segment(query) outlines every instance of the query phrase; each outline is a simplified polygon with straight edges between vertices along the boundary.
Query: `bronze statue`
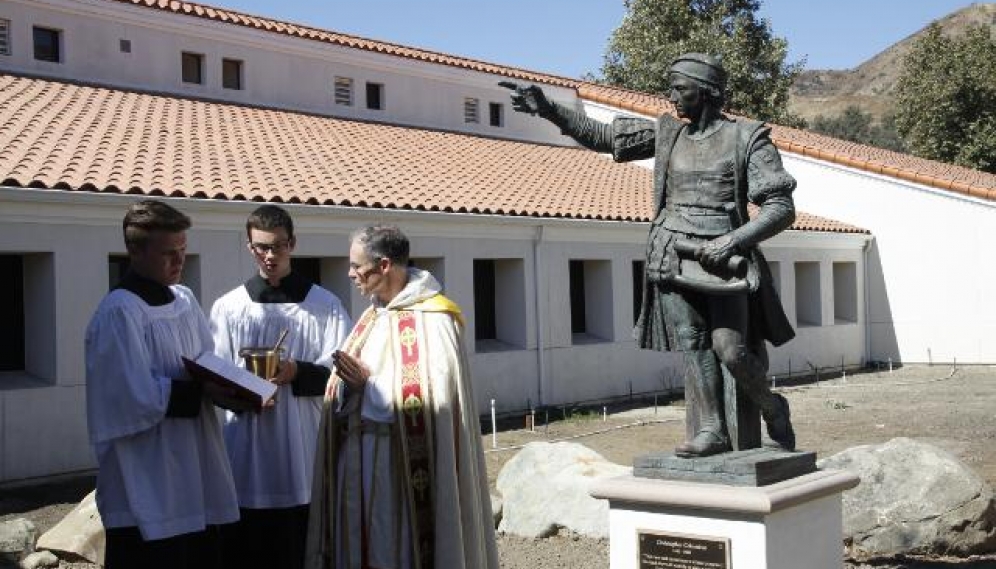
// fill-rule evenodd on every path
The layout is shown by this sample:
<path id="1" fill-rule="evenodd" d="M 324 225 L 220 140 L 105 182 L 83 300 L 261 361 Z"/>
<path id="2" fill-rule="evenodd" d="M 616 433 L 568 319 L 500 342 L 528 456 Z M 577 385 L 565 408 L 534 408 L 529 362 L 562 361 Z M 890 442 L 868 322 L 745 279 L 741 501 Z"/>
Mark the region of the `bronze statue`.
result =
<path id="1" fill-rule="evenodd" d="M 607 125 L 547 99 L 540 87 L 501 83 L 514 90 L 511 103 L 516 111 L 539 115 L 589 149 L 612 154 L 617 162 L 655 158 L 653 185 L 655 210 L 647 245 L 642 310 L 633 334 L 641 348 L 684 352 L 687 431 L 686 441 L 675 449 L 678 456 L 697 457 L 761 446 L 758 408 L 766 423 L 769 436 L 781 449 L 794 450 L 795 442 L 787 399 L 770 391 L 766 380 L 767 362 L 764 340 L 778 346 L 795 337 L 772 283 L 772 276 L 757 244 L 788 228 L 796 218 L 791 194 L 797 182 L 782 167 L 780 156 L 769 137 L 770 129 L 760 122 L 723 115 L 726 74 L 718 58 L 692 52 L 676 58 L 670 69 L 670 98 L 681 121 L 665 113 L 658 120 L 618 117 Z M 748 201 L 760 209 L 754 219 L 748 219 Z"/>

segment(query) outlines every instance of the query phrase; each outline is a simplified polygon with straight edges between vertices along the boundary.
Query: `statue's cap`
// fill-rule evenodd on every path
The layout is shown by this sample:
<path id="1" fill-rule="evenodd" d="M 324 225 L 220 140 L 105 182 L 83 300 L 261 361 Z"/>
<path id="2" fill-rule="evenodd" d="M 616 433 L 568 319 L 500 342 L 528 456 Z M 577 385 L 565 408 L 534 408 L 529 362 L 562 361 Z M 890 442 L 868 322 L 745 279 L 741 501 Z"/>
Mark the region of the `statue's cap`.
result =
<path id="1" fill-rule="evenodd" d="M 725 89 L 726 75 L 720 58 L 700 53 L 687 53 L 676 58 L 671 65 L 670 73 L 676 73 L 713 86 L 721 89 Z"/>

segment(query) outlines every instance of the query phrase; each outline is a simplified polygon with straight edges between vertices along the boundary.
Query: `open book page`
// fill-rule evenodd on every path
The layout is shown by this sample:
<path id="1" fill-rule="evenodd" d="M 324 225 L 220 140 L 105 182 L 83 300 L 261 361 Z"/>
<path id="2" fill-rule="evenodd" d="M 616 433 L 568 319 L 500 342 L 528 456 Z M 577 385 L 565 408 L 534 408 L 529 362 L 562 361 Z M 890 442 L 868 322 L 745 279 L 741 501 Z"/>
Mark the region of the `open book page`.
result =
<path id="1" fill-rule="evenodd" d="M 245 369 L 227 360 L 221 358 L 211 353 L 205 352 L 193 360 L 182 358 L 188 372 L 195 379 L 214 384 L 223 389 L 206 389 L 209 396 L 220 406 L 234 410 L 259 409 L 275 395 L 278 385 L 262 379 Z"/>

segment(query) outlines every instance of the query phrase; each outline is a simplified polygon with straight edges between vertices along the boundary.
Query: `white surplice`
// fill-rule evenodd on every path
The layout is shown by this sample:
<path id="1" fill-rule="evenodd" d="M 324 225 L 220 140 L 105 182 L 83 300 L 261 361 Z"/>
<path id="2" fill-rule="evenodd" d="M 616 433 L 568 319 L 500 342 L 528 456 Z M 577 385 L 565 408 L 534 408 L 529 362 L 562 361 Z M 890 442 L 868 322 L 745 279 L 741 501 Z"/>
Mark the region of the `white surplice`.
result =
<path id="1" fill-rule="evenodd" d="M 213 347 L 206 317 L 189 289 L 173 284 L 174 301 L 161 306 L 150 306 L 134 293 L 121 289 L 114 290 L 101 301 L 87 328 L 85 342 L 88 431 L 99 465 L 96 500 L 105 528 L 137 526 L 147 541 L 203 530 L 208 525 L 234 522 L 239 516 L 235 491 L 218 420 L 210 402 L 204 398 L 197 418 L 173 418 L 165 416 L 171 392 L 171 379 L 185 376 L 181 357 L 194 358 Z"/>
<path id="2" fill-rule="evenodd" d="M 440 285 L 428 272 L 412 268 L 405 288 L 386 306 L 373 306 L 358 357 L 372 370 L 363 394 L 345 395 L 342 385 L 325 407 L 316 470 L 315 491 L 310 516 L 306 569 L 359 569 L 365 556 L 367 565 L 384 569 L 498 569 L 498 561 L 477 410 L 473 398 L 458 308 L 440 295 Z M 398 340 L 392 314 L 408 310 L 414 314 L 424 368 L 433 427 L 431 440 L 434 524 L 433 567 L 419 567 L 413 556 L 409 483 L 404 474 L 399 429 L 399 384 L 402 374 L 396 350 Z M 432 299 L 441 299 L 453 308 L 446 310 L 424 308 Z M 349 428 L 351 414 L 359 414 Z M 362 317 L 353 334 L 365 323 Z M 366 552 L 359 551 L 365 541 Z"/>
<path id="3" fill-rule="evenodd" d="M 290 383 L 278 387 L 275 406 L 259 412 L 226 413 L 225 437 L 241 508 L 283 508 L 307 504 L 310 500 L 315 451 L 322 405 L 322 396 L 294 396 Z M 314 363 L 332 368 L 332 355 L 348 334 L 352 323 L 340 300 L 333 293 L 313 284 L 301 303 L 254 303 L 245 286 L 239 286 L 216 301 L 210 313 L 216 355 L 242 365 L 238 352 L 243 347 L 273 346 L 284 329 L 290 330 L 283 345 L 287 351 L 285 358 Z"/>

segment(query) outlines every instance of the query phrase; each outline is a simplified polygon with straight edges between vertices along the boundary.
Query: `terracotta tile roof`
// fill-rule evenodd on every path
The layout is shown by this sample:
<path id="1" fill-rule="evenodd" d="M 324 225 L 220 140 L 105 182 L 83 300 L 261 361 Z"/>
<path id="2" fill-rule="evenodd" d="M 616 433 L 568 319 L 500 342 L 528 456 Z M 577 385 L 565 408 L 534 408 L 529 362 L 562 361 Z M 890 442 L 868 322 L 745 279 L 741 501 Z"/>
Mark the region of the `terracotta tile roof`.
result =
<path id="1" fill-rule="evenodd" d="M 125 91 L 0 74 L 0 180 L 4 185 L 242 200 L 252 200 L 460 212 L 620 220 L 645 220 L 650 209 L 650 174 L 641 166 L 616 164 L 602 155 L 581 149 L 532 144 L 288 112 Z"/>
<path id="2" fill-rule="evenodd" d="M 618 164 L 599 154 L 582 149 L 524 143 L 197 100 L 0 74 L 0 185 L 233 200 L 266 201 L 436 211 L 647 222 L 651 211 L 651 171 L 636 165 Z M 816 231 L 860 232 L 864 230 L 813 216 L 800 215 L 795 228 Z"/>
<path id="3" fill-rule="evenodd" d="M 277 33 L 427 62 L 457 67 L 528 81 L 574 88 L 581 98 L 653 116 L 673 110 L 664 97 L 597 84 L 410 47 L 338 33 L 204 5 L 173 0 L 106 0 L 172 12 Z M 918 158 L 903 154 L 840 140 L 810 132 L 775 125 L 772 139 L 782 150 L 984 199 L 996 201 L 996 175 Z"/>

